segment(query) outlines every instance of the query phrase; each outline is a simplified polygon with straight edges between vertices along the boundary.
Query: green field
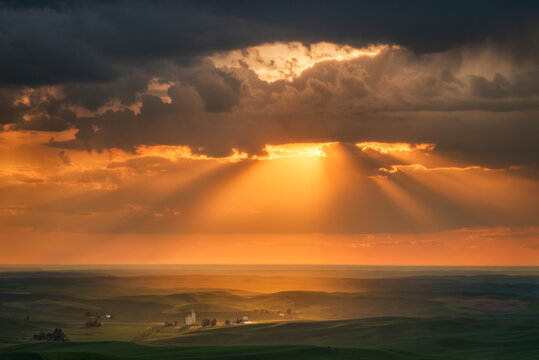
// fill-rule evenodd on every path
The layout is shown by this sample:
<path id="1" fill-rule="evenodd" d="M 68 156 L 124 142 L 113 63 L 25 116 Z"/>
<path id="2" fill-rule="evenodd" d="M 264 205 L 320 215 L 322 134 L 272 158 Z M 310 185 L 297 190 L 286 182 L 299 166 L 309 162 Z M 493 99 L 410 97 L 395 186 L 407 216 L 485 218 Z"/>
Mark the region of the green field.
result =
<path id="1" fill-rule="evenodd" d="M 153 346 L 122 342 L 83 342 L 61 343 L 44 342 L 12 346 L 0 351 L 0 357 L 8 359 L 30 359 L 40 357 L 44 359 L 107 359 L 111 358 L 134 359 L 226 359 L 230 358 L 259 359 L 277 358 L 282 359 L 332 359 L 364 358 L 370 359 L 539 359 L 539 319 L 531 320 L 514 319 L 510 320 L 491 319 L 449 318 L 419 319 L 415 318 L 372 318 L 357 320 L 314 322 L 289 322 L 256 324 L 184 331 L 171 331 L 164 336 L 149 331 L 138 340 Z"/>
<path id="2" fill-rule="evenodd" d="M 173 359 L 199 360 L 206 359 L 247 359 L 258 360 L 281 359 L 285 360 L 302 359 L 320 360 L 325 359 L 359 359 L 402 360 L 415 358 L 413 354 L 402 352 L 387 351 L 382 349 L 345 349 L 310 346 L 243 346 L 213 347 L 209 346 L 201 347 L 156 347 L 117 342 L 96 342 L 92 343 L 42 344 L 19 346 L 0 353 L 2 359 L 24 360 L 28 359 L 61 360 L 83 359 L 87 360 L 140 359 L 160 359 L 164 360 Z M 451 358 L 435 356 L 431 359 L 449 359 Z"/>
<path id="3" fill-rule="evenodd" d="M 448 274 L 439 271 L 417 276 L 363 278 L 344 270 L 331 277 L 321 277 L 319 270 L 310 274 L 302 270 L 301 274 L 273 276 L 259 273 L 180 274 L 93 272 L 0 272 L 0 359 L 233 359 L 538 359 L 539 355 L 539 279 L 536 275 L 477 274 Z M 32 340 L 33 335 L 51 331 L 59 326 L 71 340 L 68 344 Z M 215 318 L 220 322 L 216 327 L 183 327 L 183 319 L 192 308 L 196 310 L 198 320 Z M 100 318 L 100 327 L 86 327 L 87 312 L 113 315 L 112 319 Z M 248 315 L 251 325 L 222 325 L 225 320 L 233 320 Z M 165 321 L 178 321 L 177 327 L 164 326 Z"/>

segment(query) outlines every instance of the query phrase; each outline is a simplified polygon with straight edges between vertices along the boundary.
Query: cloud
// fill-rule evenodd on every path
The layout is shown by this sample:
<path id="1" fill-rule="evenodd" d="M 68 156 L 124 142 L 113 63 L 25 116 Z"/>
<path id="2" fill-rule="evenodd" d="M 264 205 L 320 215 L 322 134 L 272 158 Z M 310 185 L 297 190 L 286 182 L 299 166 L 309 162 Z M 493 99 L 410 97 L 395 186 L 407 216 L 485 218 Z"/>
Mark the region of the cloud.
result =
<path id="1" fill-rule="evenodd" d="M 62 1 L 2 2 L 0 9 L 2 28 L 0 32 L 0 121 L 7 130 L 61 131 L 77 129 L 76 139 L 53 141 L 49 145 L 63 149 L 107 150 L 115 148 L 133 151 L 140 145 L 187 145 L 196 153 L 212 156 L 228 156 L 235 151 L 263 155 L 265 145 L 298 142 L 363 142 L 367 141 L 429 143 L 467 162 L 499 167 L 533 163 L 539 150 L 533 134 L 537 132 L 539 57 L 537 50 L 537 5 L 533 2 L 518 5 L 476 2 L 467 5 L 465 17 L 458 3 L 443 5 L 425 2 L 419 10 L 391 0 L 381 6 L 338 2 L 262 3 L 233 1 L 224 6 L 220 2 L 172 1 L 86 2 L 73 3 Z M 449 14 L 458 14 L 460 21 L 457 27 Z M 358 56 L 368 50 L 377 56 Z"/>
<path id="2" fill-rule="evenodd" d="M 65 166 L 71 166 L 72 164 L 70 157 L 68 156 L 66 152 L 62 150 L 62 151 L 58 152 L 60 153 L 58 154 L 60 159 Z"/>
<path id="3" fill-rule="evenodd" d="M 30 227 L 40 231 L 56 231 L 102 233 L 337 233 L 385 233 L 439 231 L 471 226 L 536 226 L 538 217 L 537 198 L 539 192 L 536 169 L 525 167 L 494 169 L 477 166 L 466 166 L 430 144 L 388 143 L 332 143 L 288 144 L 266 147 L 267 153 L 249 158 L 240 154 L 227 158 L 214 158 L 194 153 L 186 146 L 140 146 L 133 151 L 105 150 L 101 152 L 69 151 L 70 167 L 58 161 L 58 149 L 38 143 L 37 139 L 47 137 L 35 132 L 25 132 L 24 142 L 14 140 L 23 132 L 10 132 L 8 137 L 0 142 L 0 154 L 7 160 L 0 176 L 0 207 L 26 209 L 23 213 L 10 212 L 0 223 L 4 227 Z M 19 148 L 31 151 L 25 155 Z"/>
<path id="4" fill-rule="evenodd" d="M 139 145 L 187 145 L 196 152 L 212 156 L 229 156 L 234 149 L 251 154 L 263 154 L 265 145 L 298 142 L 365 142 L 372 141 L 426 143 L 435 143 L 439 151 L 445 151 L 467 162 L 493 167 L 533 163 L 539 150 L 533 135 L 538 130 L 539 94 L 533 82 L 526 80 L 537 75 L 537 67 L 532 58 L 528 63 L 517 62 L 509 55 L 498 53 L 495 47 L 481 46 L 476 48 L 466 47 L 433 54 L 419 55 L 401 48 L 382 48 L 377 55 L 319 62 L 299 73 L 295 78 L 271 82 L 263 81 L 255 71 L 246 65 L 216 67 L 211 61 L 205 60 L 196 66 L 184 67 L 169 64 L 160 70 L 167 78 L 141 77 L 148 85 L 131 87 L 129 81 L 114 83 L 105 96 L 88 107 L 84 115 L 78 115 L 73 106 L 86 106 L 77 99 L 100 90 L 92 86 L 80 85 L 77 97 L 64 88 L 61 95 L 44 97 L 40 102 L 14 108 L 30 118 L 14 123 L 13 128 L 60 130 L 72 127 L 79 130 L 74 140 L 52 142 L 51 146 L 69 149 L 103 150 L 115 148 L 133 151 Z M 159 94 L 154 91 L 156 81 L 167 85 Z M 275 69 L 275 64 L 263 62 L 256 71 L 263 71 L 265 66 Z M 134 92 L 123 97 L 123 87 Z M 115 98 L 116 105 L 104 106 Z"/>
<path id="5" fill-rule="evenodd" d="M 476 1 L 472 4 L 458 1 L 445 4 L 435 4 L 425 1 L 413 7 L 398 1 L 385 1 L 375 4 L 353 3 L 342 0 L 329 3 L 325 1 L 263 2 L 228 1 L 226 5 L 216 1 L 151 1 L 147 0 L 123 1 L 79 1 L 75 3 L 62 0 L 21 2 L 2 1 L 0 11 L 0 21 L 3 26 L 0 35 L 0 83 L 37 86 L 36 85 L 82 82 L 94 83 L 115 81 L 136 68 L 146 66 L 157 61 L 169 60 L 189 65 L 199 57 L 222 51 L 237 49 L 268 42 L 283 41 L 299 41 L 309 43 L 324 41 L 361 46 L 377 43 L 401 44 L 419 53 L 442 51 L 460 45 L 490 38 L 499 39 L 507 34 L 522 33 L 528 25 L 537 19 L 538 5 L 533 1 L 510 4 L 499 2 Z"/>

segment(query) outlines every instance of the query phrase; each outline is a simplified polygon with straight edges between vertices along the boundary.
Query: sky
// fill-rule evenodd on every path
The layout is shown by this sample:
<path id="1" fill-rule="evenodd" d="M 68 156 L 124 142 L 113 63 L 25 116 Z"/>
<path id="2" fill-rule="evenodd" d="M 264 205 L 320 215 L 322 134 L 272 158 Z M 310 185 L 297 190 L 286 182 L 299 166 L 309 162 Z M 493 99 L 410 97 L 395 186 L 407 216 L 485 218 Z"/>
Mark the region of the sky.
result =
<path id="1" fill-rule="evenodd" d="M 0 264 L 327 264 L 396 265 L 539 265 L 539 4 L 533 1 L 414 2 L 390 1 L 76 1 L 0 1 Z"/>

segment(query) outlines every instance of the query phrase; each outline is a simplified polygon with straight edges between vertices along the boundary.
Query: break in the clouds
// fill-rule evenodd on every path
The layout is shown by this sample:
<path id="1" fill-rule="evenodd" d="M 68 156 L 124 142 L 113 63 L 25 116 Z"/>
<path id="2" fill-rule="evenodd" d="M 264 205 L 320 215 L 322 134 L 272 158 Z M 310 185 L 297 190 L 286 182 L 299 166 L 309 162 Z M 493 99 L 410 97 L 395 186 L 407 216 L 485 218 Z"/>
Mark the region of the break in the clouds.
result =
<path id="1" fill-rule="evenodd" d="M 473 229 L 504 229 L 504 234 L 530 233 L 535 240 L 539 216 L 539 177 L 537 172 L 539 120 L 539 8 L 536 2 L 474 1 L 453 3 L 384 1 L 380 2 L 320 1 L 76 1 L 0 1 L 0 227 L 28 233 L 150 234 L 223 233 L 370 234 L 421 232 L 475 233 Z M 536 246 L 533 241 L 520 241 L 527 250 Z M 377 239 L 366 247 L 378 247 Z"/>

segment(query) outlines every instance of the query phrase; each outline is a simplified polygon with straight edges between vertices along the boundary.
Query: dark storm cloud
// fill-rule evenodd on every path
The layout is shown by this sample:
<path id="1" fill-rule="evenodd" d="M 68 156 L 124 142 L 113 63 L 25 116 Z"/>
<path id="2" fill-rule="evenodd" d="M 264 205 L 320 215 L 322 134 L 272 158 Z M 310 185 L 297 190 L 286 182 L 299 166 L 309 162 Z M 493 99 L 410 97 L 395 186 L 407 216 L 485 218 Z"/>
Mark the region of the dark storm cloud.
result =
<path id="1" fill-rule="evenodd" d="M 0 123 L 9 125 L 12 130 L 60 131 L 72 128 L 78 130 L 75 140 L 51 142 L 51 146 L 69 149 L 102 150 L 113 148 L 133 150 L 140 145 L 189 145 L 193 151 L 215 156 L 226 156 L 235 148 L 252 154 L 261 152 L 267 143 L 334 141 L 395 141 L 437 143 L 438 149 L 470 162 L 499 166 L 536 161 L 539 103 L 538 4 L 534 2 L 481 1 L 452 3 L 385 1 L 380 2 L 320 1 L 134 1 L 0 1 L 0 85 Z M 318 64 L 292 81 L 265 82 L 249 69 L 229 70 L 214 67 L 206 58 L 210 54 L 276 41 L 329 42 L 359 46 L 383 43 L 402 45 L 409 51 L 388 51 L 374 58 Z M 155 79 L 172 85 L 165 92 L 172 102 L 164 101 L 147 87 Z"/>
<path id="2" fill-rule="evenodd" d="M 0 124 L 8 124 L 13 123 L 19 120 L 22 114 L 20 108 L 13 103 L 17 100 L 14 92 L 4 89 L 0 89 L 0 107 L 1 111 L 0 120 Z"/>
<path id="3" fill-rule="evenodd" d="M 68 130 L 77 119 L 76 115 L 72 111 L 65 107 L 65 103 L 62 98 L 58 97 L 58 89 L 44 88 L 41 88 L 28 91 L 15 91 L 11 89 L 7 89 L 0 93 L 0 116 L 5 124 L 9 124 L 11 130 L 61 131 Z"/>
<path id="4" fill-rule="evenodd" d="M 52 1 L 0 1 L 0 82 L 7 84 L 31 85 L 54 84 L 69 82 L 105 82 L 117 79 L 136 66 L 149 61 L 167 59 L 188 63 L 201 56 L 220 51 L 275 41 L 331 42 L 364 45 L 374 43 L 395 43 L 406 46 L 419 53 L 445 50 L 460 44 L 522 32 L 522 28 L 535 21 L 539 7 L 536 2 L 481 1 L 444 3 L 424 1 L 409 3 L 398 1 L 356 2 L 344 1 L 138 1 Z"/>
<path id="5" fill-rule="evenodd" d="M 261 153 L 265 144 L 296 142 L 338 141 L 351 143 L 365 141 L 436 143 L 437 149 L 470 164 L 476 163 L 496 167 L 535 162 L 539 150 L 535 137 L 538 131 L 539 93 L 533 80 L 537 73 L 534 63 L 522 66 L 504 58 L 490 62 L 493 50 L 485 49 L 472 54 L 466 48 L 442 53 L 422 55 L 400 50 L 387 50 L 373 58 L 362 58 L 350 61 L 321 63 L 306 71 L 293 81 L 263 82 L 252 71 L 244 69 L 228 70 L 217 69 L 210 63 L 179 71 L 174 78 L 176 83 L 168 89 L 170 104 L 151 94 L 142 96 L 139 114 L 130 110 L 110 111 L 90 118 L 76 119 L 71 123 L 79 130 L 75 139 L 50 144 L 62 148 L 105 150 L 111 147 L 132 150 L 141 145 L 189 145 L 194 151 L 214 156 L 228 156 L 234 148 L 253 154 Z M 489 75 L 489 68 L 504 69 L 504 75 L 497 72 Z"/>
<path id="6" fill-rule="evenodd" d="M 112 99 L 118 99 L 121 103 L 128 104 L 132 104 L 136 100 L 135 96 L 137 92 L 141 92 L 145 90 L 150 80 L 149 74 L 139 73 L 134 73 L 129 76 L 110 83 L 70 83 L 63 86 L 64 102 L 78 105 L 95 112 L 98 108 Z"/>

